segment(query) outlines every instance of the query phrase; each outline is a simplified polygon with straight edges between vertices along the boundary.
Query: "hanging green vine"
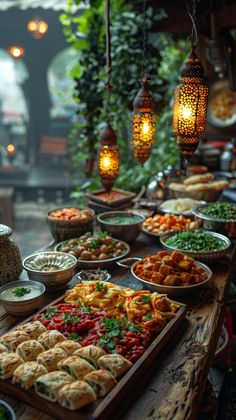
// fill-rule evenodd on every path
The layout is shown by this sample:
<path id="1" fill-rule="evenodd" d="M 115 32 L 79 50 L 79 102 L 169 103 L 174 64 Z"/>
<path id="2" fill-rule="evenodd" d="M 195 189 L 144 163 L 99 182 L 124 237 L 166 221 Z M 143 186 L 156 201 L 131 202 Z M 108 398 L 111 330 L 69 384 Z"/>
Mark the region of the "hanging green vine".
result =
<path id="1" fill-rule="evenodd" d="M 147 181 L 152 174 L 169 164 L 175 164 L 179 157 L 171 127 L 172 97 L 179 70 L 188 48 L 187 42 L 183 40 L 174 40 L 170 34 L 159 33 L 154 29 L 158 27 L 158 21 L 167 17 L 163 9 L 154 10 L 150 7 L 147 11 L 147 24 L 149 29 L 148 46 L 148 61 L 147 70 L 150 75 L 150 83 L 153 96 L 157 104 L 158 122 L 158 127 L 155 145 L 150 158 L 142 167 L 134 160 L 132 151 L 130 147 L 130 138 L 132 103 L 140 85 L 143 55 L 142 46 L 142 30 L 143 16 L 134 9 L 132 2 L 128 3 L 124 0 L 111 0 L 111 15 L 112 59 L 113 66 L 112 77 L 112 83 L 114 90 L 111 96 L 110 111 L 112 125 L 116 132 L 121 152 L 121 162 L 120 171 L 116 186 L 129 190 L 138 191 Z M 63 25 L 66 38 L 78 52 L 78 64 L 74 69 L 71 75 L 76 81 L 75 99 L 78 104 L 78 121 L 71 135 L 72 152 L 74 157 L 74 164 L 81 176 L 86 170 L 92 180 L 91 188 L 100 185 L 96 168 L 91 175 L 92 164 L 96 154 L 97 145 L 104 118 L 105 49 L 104 0 L 91 0 L 87 2 L 88 7 L 78 14 L 72 14 L 72 7 L 79 4 L 80 0 L 68 0 L 68 9 L 60 18 Z"/>

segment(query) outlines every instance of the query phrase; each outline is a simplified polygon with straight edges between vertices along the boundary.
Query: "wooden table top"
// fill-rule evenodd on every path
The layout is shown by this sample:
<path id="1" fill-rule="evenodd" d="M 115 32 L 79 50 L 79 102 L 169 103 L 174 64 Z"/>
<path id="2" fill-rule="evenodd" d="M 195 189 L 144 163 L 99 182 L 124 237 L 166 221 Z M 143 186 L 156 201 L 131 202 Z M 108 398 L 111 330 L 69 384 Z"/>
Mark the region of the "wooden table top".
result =
<path id="1" fill-rule="evenodd" d="M 214 274 L 211 282 L 198 294 L 188 298 L 178 300 L 186 303 L 188 308 L 186 320 L 182 322 L 178 332 L 167 344 L 160 354 L 155 362 L 146 372 L 141 383 L 137 383 L 132 392 L 112 416 L 112 419 L 130 420 L 135 419 L 156 419 L 171 420 L 196 419 L 199 405 L 206 381 L 211 362 L 212 362 L 222 325 L 232 269 L 235 260 L 236 250 L 234 246 L 230 255 L 220 262 L 211 266 Z M 12 405 L 19 420 L 30 420 L 34 418 L 45 420 L 53 418 L 21 402 L 0 393 L 0 397 Z M 138 239 L 131 244 L 132 251 L 129 256 L 144 257 L 149 254 L 153 254 L 161 247 L 158 242 L 141 234 Z M 137 289 L 143 288 L 138 281 L 130 274 L 129 270 L 116 266 L 108 268 L 112 275 L 112 281 L 120 285 Z M 24 319 L 7 315 L 0 304 L 0 334 L 4 333 Z M 62 292 L 45 294 L 42 307 L 60 296 Z M 68 284 L 71 288 L 75 282 L 75 278 Z"/>

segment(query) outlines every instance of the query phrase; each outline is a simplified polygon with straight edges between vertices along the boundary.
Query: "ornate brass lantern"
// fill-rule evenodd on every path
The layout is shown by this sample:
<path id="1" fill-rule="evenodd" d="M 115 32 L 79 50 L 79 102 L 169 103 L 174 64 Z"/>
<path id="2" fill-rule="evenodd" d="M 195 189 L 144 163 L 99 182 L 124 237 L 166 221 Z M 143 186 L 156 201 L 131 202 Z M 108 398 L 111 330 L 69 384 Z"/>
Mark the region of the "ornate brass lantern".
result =
<path id="1" fill-rule="evenodd" d="M 110 192 L 115 181 L 118 175 L 119 169 L 119 149 L 116 140 L 116 135 L 109 122 L 107 122 L 106 125 L 101 134 L 101 146 L 98 154 L 98 158 L 99 174 L 103 185 L 106 191 Z"/>
<path id="2" fill-rule="evenodd" d="M 142 86 L 135 98 L 133 106 L 134 107 L 133 120 L 132 145 L 133 145 L 134 153 L 135 158 L 142 164 L 147 160 L 150 154 L 151 149 L 154 143 L 154 140 L 156 128 L 156 116 L 154 110 L 154 101 L 150 93 L 148 86 L 147 80 L 145 78 L 142 83 Z"/>
<path id="3" fill-rule="evenodd" d="M 199 142 L 199 134 L 205 130 L 207 110 L 208 89 L 203 80 L 204 69 L 200 61 L 194 52 L 192 51 L 187 57 L 180 71 L 181 78 L 181 82 L 176 88 L 174 101 L 173 124 L 173 130 L 176 135 L 177 133 L 177 143 L 180 149 L 181 154 L 185 159 L 190 159 L 197 147 Z"/>
<path id="4" fill-rule="evenodd" d="M 41 39 L 46 33 L 48 30 L 48 24 L 43 20 L 38 18 L 34 18 L 28 22 L 27 27 L 28 31 L 32 34 L 33 38 L 37 39 Z"/>

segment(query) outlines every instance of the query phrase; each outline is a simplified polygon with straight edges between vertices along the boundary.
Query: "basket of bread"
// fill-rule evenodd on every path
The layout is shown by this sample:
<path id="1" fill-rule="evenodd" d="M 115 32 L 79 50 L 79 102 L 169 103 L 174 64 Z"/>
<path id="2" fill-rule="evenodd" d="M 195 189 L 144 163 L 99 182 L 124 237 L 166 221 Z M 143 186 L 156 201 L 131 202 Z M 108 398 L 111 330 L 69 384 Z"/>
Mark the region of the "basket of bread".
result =
<path id="1" fill-rule="evenodd" d="M 205 201 L 210 202 L 217 201 L 222 193 L 224 189 L 228 188 L 229 184 L 227 180 L 214 180 L 214 173 L 208 172 L 200 175 L 193 175 L 186 178 L 180 183 L 175 182 L 171 182 L 168 186 L 168 192 L 169 198 L 179 198 L 188 197 L 197 200 Z"/>

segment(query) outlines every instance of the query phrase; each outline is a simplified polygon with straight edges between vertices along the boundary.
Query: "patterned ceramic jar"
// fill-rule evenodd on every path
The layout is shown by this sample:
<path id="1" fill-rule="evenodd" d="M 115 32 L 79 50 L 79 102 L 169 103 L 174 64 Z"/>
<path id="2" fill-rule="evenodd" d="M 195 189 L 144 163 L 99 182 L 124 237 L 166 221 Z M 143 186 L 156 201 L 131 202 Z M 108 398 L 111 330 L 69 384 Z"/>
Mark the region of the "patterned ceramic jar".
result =
<path id="1" fill-rule="evenodd" d="M 5 225 L 0 224 L 0 285 L 2 285 L 15 280 L 18 278 L 22 271 L 22 265 L 20 251 L 17 245 L 13 241 L 13 240 L 9 238 L 12 233 L 12 229 Z"/>

